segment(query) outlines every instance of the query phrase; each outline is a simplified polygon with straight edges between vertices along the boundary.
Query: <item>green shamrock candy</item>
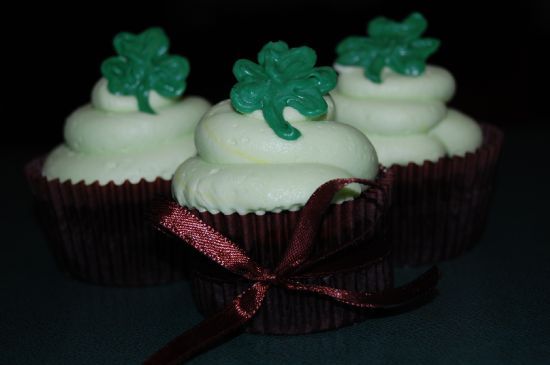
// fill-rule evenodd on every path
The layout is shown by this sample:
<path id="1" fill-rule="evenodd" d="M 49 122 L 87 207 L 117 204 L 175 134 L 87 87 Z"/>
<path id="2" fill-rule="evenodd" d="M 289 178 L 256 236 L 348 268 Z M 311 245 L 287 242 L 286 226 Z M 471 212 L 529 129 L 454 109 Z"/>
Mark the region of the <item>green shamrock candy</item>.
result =
<path id="1" fill-rule="evenodd" d="M 286 106 L 294 108 L 307 117 L 317 117 L 326 113 L 328 107 L 323 96 L 335 87 L 337 76 L 333 69 L 329 67 L 314 67 L 317 59 L 315 51 L 308 47 L 289 48 L 285 42 L 268 42 L 258 54 L 258 64 L 246 59 L 240 59 L 234 64 L 233 72 L 238 82 L 232 89 L 230 94 L 233 107 L 241 113 L 249 113 L 261 109 L 264 117 L 271 129 L 281 138 L 288 140 L 295 140 L 300 137 L 301 133 L 284 119 L 283 112 Z"/>
<path id="2" fill-rule="evenodd" d="M 420 38 L 427 27 L 427 20 L 419 13 L 412 13 L 401 23 L 393 21 L 383 17 L 376 18 L 368 24 L 368 37 L 353 36 L 345 39 L 339 43 L 336 49 L 338 56 L 336 62 L 343 65 L 363 66 L 365 76 L 370 80 L 376 83 L 381 83 L 381 73 L 384 67 L 388 67 L 398 73 L 409 76 L 419 76 L 424 72 L 427 58 L 437 50 L 440 44 L 439 40 L 430 38 Z"/>
<path id="3" fill-rule="evenodd" d="M 101 64 L 101 72 L 108 81 L 108 89 L 111 93 L 119 95 L 132 95 L 136 97 L 140 111 L 148 113 L 156 114 L 149 103 L 149 94 L 152 89 L 162 96 L 168 98 L 174 98 L 180 96 L 186 88 L 186 79 L 189 73 L 189 63 L 186 58 L 180 56 L 168 54 L 169 39 L 161 28 L 150 28 L 140 34 L 136 35 L 124 32 L 118 34 L 114 39 L 114 47 L 118 55 L 107 59 Z"/>

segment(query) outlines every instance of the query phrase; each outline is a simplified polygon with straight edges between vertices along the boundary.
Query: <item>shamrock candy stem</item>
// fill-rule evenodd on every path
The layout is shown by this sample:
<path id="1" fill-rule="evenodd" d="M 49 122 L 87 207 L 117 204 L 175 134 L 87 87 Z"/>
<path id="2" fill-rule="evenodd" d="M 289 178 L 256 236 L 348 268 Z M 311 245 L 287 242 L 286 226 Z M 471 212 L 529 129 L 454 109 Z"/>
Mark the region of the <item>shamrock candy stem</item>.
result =
<path id="1" fill-rule="evenodd" d="M 301 132 L 297 129 L 293 127 L 284 119 L 283 115 L 285 103 L 269 102 L 264 104 L 262 111 L 264 118 L 272 130 L 281 138 L 287 140 L 296 140 L 301 136 Z"/>
<path id="2" fill-rule="evenodd" d="M 155 112 L 152 108 L 149 102 L 149 97 L 150 93 L 149 89 L 146 88 L 140 85 L 141 86 L 137 88 L 135 95 L 138 105 L 138 109 L 143 112 L 145 112 L 151 114 L 156 114 Z"/>

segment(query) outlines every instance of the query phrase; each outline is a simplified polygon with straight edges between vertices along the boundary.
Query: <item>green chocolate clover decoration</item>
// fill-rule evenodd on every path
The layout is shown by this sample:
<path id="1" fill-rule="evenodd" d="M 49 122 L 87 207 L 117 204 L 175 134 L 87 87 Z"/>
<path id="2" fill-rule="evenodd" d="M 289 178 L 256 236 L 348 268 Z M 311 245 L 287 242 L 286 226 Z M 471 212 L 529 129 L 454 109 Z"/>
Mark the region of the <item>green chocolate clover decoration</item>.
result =
<path id="1" fill-rule="evenodd" d="M 420 37 L 427 28 L 427 20 L 419 13 L 413 13 L 400 23 L 381 17 L 375 18 L 368 25 L 368 37 L 353 36 L 345 39 L 338 44 L 336 51 L 338 55 L 336 62 L 343 65 L 363 66 L 365 76 L 370 80 L 376 83 L 381 83 L 381 72 L 384 67 L 388 67 L 398 73 L 409 76 L 419 76 L 424 72 L 426 59 L 438 49 L 440 42 L 436 39 Z"/>
<path id="2" fill-rule="evenodd" d="M 189 63 L 187 59 L 180 56 L 168 54 L 169 39 L 161 28 L 150 28 L 139 35 L 123 32 L 115 36 L 113 43 L 118 55 L 107 59 L 101 64 L 101 72 L 108 81 L 108 89 L 112 94 L 131 96 L 135 96 L 138 103 L 139 110 L 147 113 L 156 114 L 149 103 L 149 94 L 152 89 L 162 96 L 168 98 L 174 98 L 180 96 L 186 88 L 186 79 L 189 73 Z"/>
<path id="3" fill-rule="evenodd" d="M 335 87 L 337 78 L 336 74 L 331 67 L 314 67 L 317 57 L 314 50 L 306 46 L 290 49 L 285 42 L 268 42 L 258 54 L 258 64 L 242 58 L 234 63 L 233 72 L 238 81 L 232 89 L 230 94 L 233 107 L 241 113 L 249 113 L 261 109 L 264 117 L 271 129 L 281 138 L 288 140 L 295 140 L 300 137 L 301 133 L 284 119 L 283 114 L 284 108 L 288 106 L 294 108 L 307 117 L 317 117 L 326 113 L 328 106 L 323 96 Z"/>

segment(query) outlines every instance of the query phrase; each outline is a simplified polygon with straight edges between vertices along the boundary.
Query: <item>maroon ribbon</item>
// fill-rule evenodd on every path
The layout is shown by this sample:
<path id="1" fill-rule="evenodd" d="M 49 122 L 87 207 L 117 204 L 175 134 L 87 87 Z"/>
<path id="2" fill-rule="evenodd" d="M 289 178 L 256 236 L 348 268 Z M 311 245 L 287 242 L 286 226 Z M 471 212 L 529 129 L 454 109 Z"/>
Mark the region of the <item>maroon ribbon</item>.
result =
<path id="1" fill-rule="evenodd" d="M 329 206 L 334 194 L 350 183 L 359 183 L 373 186 L 377 184 L 365 179 L 350 178 L 332 180 L 324 184 L 317 189 L 303 208 L 295 230 L 283 258 L 274 272 L 262 267 L 255 262 L 237 245 L 202 221 L 190 211 L 173 202 L 167 203 L 155 208 L 158 226 L 182 239 L 194 248 L 228 270 L 252 282 L 251 286 L 235 298 L 230 304 L 214 315 L 206 319 L 195 327 L 174 339 L 145 361 L 145 365 L 171 365 L 186 361 L 243 328 L 246 323 L 251 320 L 260 308 L 270 287 L 274 285 L 291 290 L 310 292 L 325 296 L 354 307 L 367 308 L 385 308 L 405 304 L 433 290 L 439 278 L 439 271 L 434 267 L 412 282 L 402 287 L 389 289 L 377 293 L 359 292 L 300 282 L 293 274 L 306 262 L 312 250 L 317 232 L 325 212 Z"/>

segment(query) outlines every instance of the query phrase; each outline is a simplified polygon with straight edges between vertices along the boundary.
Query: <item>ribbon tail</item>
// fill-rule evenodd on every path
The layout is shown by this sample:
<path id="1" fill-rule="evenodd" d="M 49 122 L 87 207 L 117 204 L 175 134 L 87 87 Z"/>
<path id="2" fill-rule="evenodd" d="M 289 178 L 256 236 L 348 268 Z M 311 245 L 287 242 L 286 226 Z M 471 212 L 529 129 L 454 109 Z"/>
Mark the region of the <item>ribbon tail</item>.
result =
<path id="1" fill-rule="evenodd" d="M 175 365 L 189 360 L 203 351 L 212 347 L 216 343 L 221 341 L 239 330 L 246 322 L 243 318 L 239 316 L 232 306 L 228 306 L 221 311 L 205 320 L 195 327 L 175 338 L 144 362 L 144 365 Z"/>
<path id="2" fill-rule="evenodd" d="M 285 287 L 292 290 L 305 291 L 327 296 L 346 304 L 357 307 L 366 308 L 393 308 L 403 306 L 429 294 L 434 291 L 440 276 L 438 268 L 434 266 L 426 272 L 411 282 L 400 287 L 387 289 L 380 292 L 370 293 L 351 291 L 342 289 L 338 289 L 321 285 L 312 285 L 289 281 L 285 282 Z"/>
<path id="3" fill-rule="evenodd" d="M 204 320 L 196 326 L 175 338 L 158 351 L 148 358 L 143 364 L 146 365 L 177 365 L 189 360 L 204 351 L 211 348 L 227 339 L 232 335 L 238 333 L 243 327 L 256 313 L 262 304 L 269 287 L 268 284 L 258 282 L 237 297 L 228 305 L 220 311 Z"/>
<path id="4" fill-rule="evenodd" d="M 435 292 L 438 283 L 441 276 L 440 270 L 435 266 L 434 266 L 414 280 L 400 287 L 395 288 L 391 288 L 375 294 L 378 300 L 385 308 L 398 307 L 417 300 Z"/>

